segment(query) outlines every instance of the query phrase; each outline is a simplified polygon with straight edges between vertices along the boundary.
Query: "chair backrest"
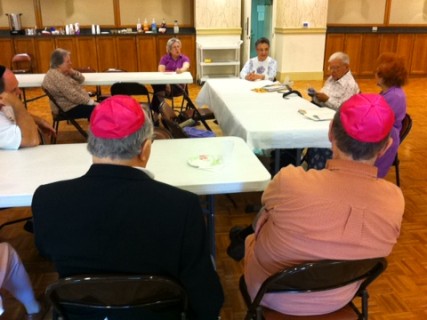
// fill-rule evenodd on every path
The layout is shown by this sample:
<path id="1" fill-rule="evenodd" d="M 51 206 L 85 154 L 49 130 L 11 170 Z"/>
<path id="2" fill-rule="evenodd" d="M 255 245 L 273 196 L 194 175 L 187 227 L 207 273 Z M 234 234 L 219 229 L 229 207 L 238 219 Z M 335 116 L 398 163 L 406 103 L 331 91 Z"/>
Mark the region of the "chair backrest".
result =
<path id="1" fill-rule="evenodd" d="M 65 319 L 91 319 L 95 320 L 114 319 L 184 319 L 187 308 L 187 296 L 182 286 L 175 281 L 166 277 L 151 275 L 139 275 L 135 276 L 121 275 L 114 276 L 106 275 L 96 275 L 92 276 L 78 276 L 61 279 L 46 288 L 46 296 L 58 314 Z"/>
<path id="2" fill-rule="evenodd" d="M 81 67 L 75 68 L 74 69 L 80 72 L 81 73 L 95 73 L 97 72 L 96 69 L 93 68 L 89 66 L 85 67 Z"/>
<path id="3" fill-rule="evenodd" d="M 111 86 L 110 91 L 111 95 L 118 95 L 118 94 L 134 96 L 143 95 L 148 97 L 149 100 L 149 94 L 148 90 L 146 86 L 142 84 L 134 82 L 118 82 L 116 83 L 115 83 Z"/>
<path id="4" fill-rule="evenodd" d="M 412 119 L 409 114 L 408 115 L 407 113 L 402 121 L 402 126 L 400 132 L 400 144 L 404 140 L 409 133 L 412 127 Z"/>
<path id="5" fill-rule="evenodd" d="M 243 296 L 249 308 L 249 312 L 255 313 L 255 310 L 259 308 L 261 302 L 264 294 L 281 292 L 296 293 L 323 291 L 341 287 L 357 281 L 362 281 L 358 291 L 358 295 L 365 291 L 368 285 L 378 277 L 387 268 L 387 262 L 385 258 L 372 258 L 374 259 L 352 260 L 326 260 L 315 262 L 303 263 L 283 270 L 273 275 L 266 279 L 258 291 L 254 300 L 250 301 L 243 275 L 240 282 L 240 288 Z M 367 313 L 367 295 L 364 295 L 366 300 L 363 304 L 363 313 Z"/>
<path id="6" fill-rule="evenodd" d="M 56 100 L 52 94 L 46 88 L 42 86 L 42 89 L 44 92 L 48 97 L 51 102 L 56 106 L 58 110 L 58 114 L 61 115 L 65 115 L 65 112 L 60 105 Z"/>
<path id="7" fill-rule="evenodd" d="M 30 55 L 26 53 L 17 53 L 19 54 L 15 54 L 12 58 L 11 65 L 11 71 L 14 73 L 31 73 L 32 71 L 32 60 Z"/>
<path id="8" fill-rule="evenodd" d="M 165 128 L 159 127 L 154 127 L 153 138 L 154 140 L 167 139 L 172 139 L 173 137 L 171 133 Z"/>

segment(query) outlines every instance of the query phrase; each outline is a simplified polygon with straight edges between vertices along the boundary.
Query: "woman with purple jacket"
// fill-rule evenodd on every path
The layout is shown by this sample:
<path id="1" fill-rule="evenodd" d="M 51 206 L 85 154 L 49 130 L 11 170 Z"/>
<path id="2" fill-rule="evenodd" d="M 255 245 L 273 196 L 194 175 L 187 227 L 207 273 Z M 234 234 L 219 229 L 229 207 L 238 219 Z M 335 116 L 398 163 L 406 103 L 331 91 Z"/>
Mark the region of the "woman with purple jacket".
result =
<path id="1" fill-rule="evenodd" d="M 393 142 L 392 146 L 388 149 L 386 153 L 377 160 L 375 164 L 378 168 L 378 177 L 384 177 L 388 172 L 396 156 L 400 142 L 400 132 L 402 125 L 402 121 L 406 114 L 406 96 L 402 88 L 402 87 L 407 81 L 407 72 L 403 58 L 393 53 L 382 53 L 377 60 L 377 67 L 375 73 L 377 83 L 381 90 L 380 94 L 383 96 L 394 112 L 395 116 L 395 120 L 391 135 Z"/>

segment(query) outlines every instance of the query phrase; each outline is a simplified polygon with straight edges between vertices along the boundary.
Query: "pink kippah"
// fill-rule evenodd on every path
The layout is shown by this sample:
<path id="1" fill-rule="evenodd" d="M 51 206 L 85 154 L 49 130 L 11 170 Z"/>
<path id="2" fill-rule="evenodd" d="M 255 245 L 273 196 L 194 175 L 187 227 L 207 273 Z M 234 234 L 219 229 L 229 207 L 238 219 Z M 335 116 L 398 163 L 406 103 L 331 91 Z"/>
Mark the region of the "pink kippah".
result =
<path id="1" fill-rule="evenodd" d="M 379 142 L 388 136 L 393 126 L 395 119 L 394 112 L 382 96 L 378 94 L 356 94 L 344 103 L 340 108 L 340 118 L 343 126 L 348 135 L 354 139 L 363 142 L 374 143 Z"/>
<path id="2" fill-rule="evenodd" d="M 136 100 L 128 96 L 122 95 L 116 95 L 106 99 L 94 108 L 90 120 L 90 129 L 95 137 L 107 139 L 122 139 L 134 133 L 144 125 L 145 117 L 141 107 Z"/>

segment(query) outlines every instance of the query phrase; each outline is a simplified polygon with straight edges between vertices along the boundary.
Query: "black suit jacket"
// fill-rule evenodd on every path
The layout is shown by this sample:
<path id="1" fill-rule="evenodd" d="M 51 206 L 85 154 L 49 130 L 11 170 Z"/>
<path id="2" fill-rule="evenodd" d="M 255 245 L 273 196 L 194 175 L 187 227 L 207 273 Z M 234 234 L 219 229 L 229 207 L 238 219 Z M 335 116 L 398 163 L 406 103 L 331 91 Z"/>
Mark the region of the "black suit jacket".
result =
<path id="1" fill-rule="evenodd" d="M 71 180 L 57 182 L 41 186 L 35 192 L 32 204 L 36 245 L 40 252 L 53 261 L 60 277 L 92 273 L 113 273 L 152 274 L 167 275 L 179 280 L 187 291 L 191 311 L 194 319 L 217 319 L 223 302 L 223 293 L 219 279 L 213 268 L 210 256 L 205 224 L 199 200 L 196 195 L 154 180 L 141 170 L 127 166 L 94 164 L 84 176 Z"/>

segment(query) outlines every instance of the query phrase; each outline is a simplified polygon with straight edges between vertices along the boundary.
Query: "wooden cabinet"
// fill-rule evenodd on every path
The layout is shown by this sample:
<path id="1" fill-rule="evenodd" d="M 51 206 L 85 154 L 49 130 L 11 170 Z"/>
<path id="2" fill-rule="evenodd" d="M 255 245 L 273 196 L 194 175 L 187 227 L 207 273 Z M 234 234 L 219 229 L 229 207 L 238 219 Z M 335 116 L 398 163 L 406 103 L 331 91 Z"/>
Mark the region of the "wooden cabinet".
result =
<path id="1" fill-rule="evenodd" d="M 110 36 L 104 36 L 100 37 L 96 37 L 96 47 L 98 59 L 98 71 L 102 72 L 110 68 L 117 68 L 117 57 L 114 42 L 114 37 Z"/>
<path id="2" fill-rule="evenodd" d="M 91 37 L 75 37 L 76 41 L 76 51 L 74 52 L 74 56 L 77 56 L 78 62 L 78 67 L 82 68 L 89 67 L 95 70 L 100 70 L 98 66 L 98 55 L 96 46 L 96 42 L 94 37 L 90 36 Z"/>
<path id="3" fill-rule="evenodd" d="M 37 72 L 41 73 L 45 73 L 49 70 L 50 66 L 50 61 L 51 53 L 54 51 L 55 47 L 55 39 L 50 37 L 41 37 L 39 38 L 35 38 L 36 57 L 37 65 Z"/>
<path id="4" fill-rule="evenodd" d="M 145 36 L 137 36 L 137 53 L 138 67 L 138 71 L 143 72 L 154 72 L 158 70 L 158 66 L 159 60 L 157 53 L 157 40 L 155 37 Z"/>
<path id="5" fill-rule="evenodd" d="M 136 41 L 136 36 L 119 36 L 114 39 L 115 43 L 115 47 L 117 60 L 116 64 L 118 69 L 135 72 L 138 71 L 138 57 Z"/>
<path id="6" fill-rule="evenodd" d="M 0 54 L 0 64 L 5 66 L 9 68 L 11 68 L 11 60 L 14 54 L 14 52 L 13 43 L 9 40 L 11 39 L 0 39 L 0 49 L 1 47 Z"/>
<path id="7" fill-rule="evenodd" d="M 111 35 L 49 36 L 22 37 L 0 38 L 1 49 L 0 56 L 0 62 L 9 67 L 12 56 L 16 53 L 27 53 L 31 55 L 34 61 L 33 66 L 34 73 L 45 73 L 49 69 L 51 52 L 56 48 L 62 48 L 71 52 L 73 65 L 74 67 L 79 68 L 90 67 L 100 72 L 104 71 L 109 68 L 113 68 L 125 70 L 131 72 L 137 71 L 144 72 L 152 72 L 157 70 L 160 59 L 166 52 L 166 42 L 175 35 L 169 34 L 145 35 L 131 34 L 123 35 Z M 182 52 L 190 58 L 190 71 L 194 79 L 196 75 L 196 52 L 195 35 L 191 34 L 180 34 L 176 36 L 182 41 Z"/>
<path id="8" fill-rule="evenodd" d="M 327 69 L 329 56 L 333 53 L 339 51 L 343 51 L 349 55 L 352 73 L 356 76 L 368 78 L 373 77 L 378 56 L 382 53 L 387 52 L 394 52 L 401 56 L 405 59 L 405 64 L 410 75 L 417 76 L 423 76 L 427 75 L 427 35 L 423 34 L 405 33 L 386 33 L 382 34 L 364 33 L 329 33 L 326 38 L 324 67 L 325 77 L 329 74 Z"/>

